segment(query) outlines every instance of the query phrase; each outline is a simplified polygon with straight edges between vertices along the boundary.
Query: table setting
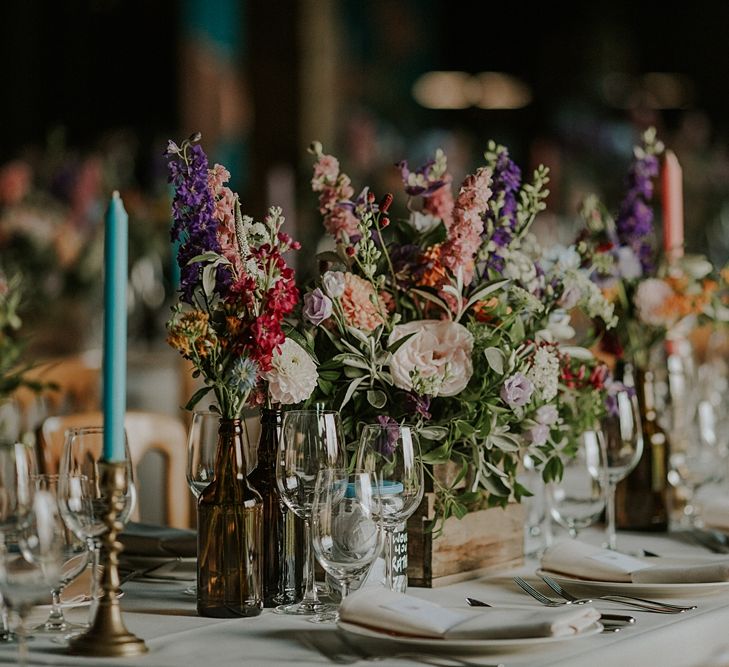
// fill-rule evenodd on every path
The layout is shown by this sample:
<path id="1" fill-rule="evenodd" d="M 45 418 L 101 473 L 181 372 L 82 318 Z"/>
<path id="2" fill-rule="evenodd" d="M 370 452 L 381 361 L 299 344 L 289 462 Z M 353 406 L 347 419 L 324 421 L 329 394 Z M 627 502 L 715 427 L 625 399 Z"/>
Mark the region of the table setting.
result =
<path id="1" fill-rule="evenodd" d="M 6 611 L 0 662 L 52 665 L 111 665 L 258 664 L 549 665 L 610 664 L 720 665 L 729 601 L 729 508 L 720 493 L 699 497 L 700 484 L 680 477 L 691 456 L 682 447 L 695 426 L 705 448 L 718 438 L 706 403 L 686 399 L 691 326 L 729 322 L 727 275 L 702 258 L 683 256 L 680 166 L 651 129 L 643 134 L 628 170 L 627 191 L 615 217 L 594 197 L 583 204 L 584 227 L 572 246 L 540 247 L 531 225 L 545 206 L 550 171 L 542 165 L 525 181 L 505 146 L 490 143 L 480 166 L 454 190 L 443 150 L 419 168 L 397 163 L 405 206 L 390 192 L 378 198 L 367 185 L 357 192 L 336 158 L 314 142 L 311 187 L 333 248 L 318 255 L 319 273 L 307 284 L 298 284 L 289 259 L 302 246 L 287 233 L 282 209 L 272 205 L 260 223 L 247 215 L 223 165 L 210 166 L 199 135 L 167 146 L 173 225 L 180 274 L 179 297 L 167 324 L 169 344 L 190 366 L 198 385 L 189 400 L 186 481 L 197 511 L 195 530 L 129 521 L 140 493 L 125 428 L 127 217 L 119 192 L 112 195 L 106 217 L 102 425 L 68 429 L 56 474 L 41 474 L 35 447 L 19 438 L 0 438 L 0 591 Z M 535 516 L 551 528 L 537 550 L 524 554 L 524 518 L 497 525 L 531 498 L 543 504 Z M 654 183 L 662 180 L 663 238 L 653 224 Z M 680 507 L 675 490 L 686 482 L 696 494 Z M 21 366 L 9 380 L 32 387 Z M 250 435 L 250 420 L 261 419 L 257 443 Z"/>

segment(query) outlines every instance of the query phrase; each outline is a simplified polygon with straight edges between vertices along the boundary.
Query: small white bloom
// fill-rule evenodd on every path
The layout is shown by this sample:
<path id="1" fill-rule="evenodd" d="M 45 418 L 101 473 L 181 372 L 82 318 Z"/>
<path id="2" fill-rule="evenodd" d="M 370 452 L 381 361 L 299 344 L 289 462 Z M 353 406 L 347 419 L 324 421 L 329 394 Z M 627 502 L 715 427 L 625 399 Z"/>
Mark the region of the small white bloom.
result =
<path id="1" fill-rule="evenodd" d="M 327 271 L 322 278 L 322 286 L 326 295 L 333 299 L 339 298 L 343 295 L 345 287 L 345 280 L 344 273 L 339 271 Z"/>
<path id="2" fill-rule="evenodd" d="M 559 368 L 560 368 L 558 355 L 550 346 L 541 346 L 536 350 L 532 365 L 526 376 L 540 392 L 543 400 L 550 401 L 558 394 Z"/>
<path id="3" fill-rule="evenodd" d="M 620 246 L 617 251 L 617 256 L 616 265 L 618 273 L 622 278 L 629 280 L 637 279 L 643 275 L 643 270 L 639 259 L 631 247 L 625 246 Z"/>
<path id="4" fill-rule="evenodd" d="M 294 340 L 287 338 L 281 347 L 280 351 L 273 356 L 271 370 L 263 374 L 263 378 L 268 382 L 269 394 L 273 402 L 285 405 L 295 404 L 305 400 L 310 396 L 316 386 L 318 379 L 316 365 L 307 352 Z"/>
<path id="5" fill-rule="evenodd" d="M 421 233 L 426 233 L 432 230 L 440 223 L 440 219 L 434 216 L 415 211 L 411 213 L 409 221 L 410 225 L 416 230 Z"/>

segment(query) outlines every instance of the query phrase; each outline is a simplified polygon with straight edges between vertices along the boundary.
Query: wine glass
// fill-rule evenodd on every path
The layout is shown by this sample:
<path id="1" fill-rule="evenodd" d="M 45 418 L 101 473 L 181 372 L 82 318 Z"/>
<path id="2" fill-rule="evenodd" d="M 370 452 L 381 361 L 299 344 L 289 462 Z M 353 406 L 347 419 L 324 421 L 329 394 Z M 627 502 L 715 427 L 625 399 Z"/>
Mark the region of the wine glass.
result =
<path id="1" fill-rule="evenodd" d="M 583 431 L 579 438 L 576 451 L 565 463 L 561 482 L 548 484 L 548 492 L 551 516 L 559 524 L 568 530 L 569 535 L 576 539 L 579 531 L 597 521 L 605 508 L 606 469 L 605 464 L 605 440 L 601 429 Z"/>
<path id="2" fill-rule="evenodd" d="M 220 413 L 209 411 L 194 411 L 187 442 L 188 450 L 186 474 L 188 485 L 196 501 L 200 496 L 203 490 L 212 482 L 214 475 L 220 417 Z M 196 584 L 192 584 L 183 591 L 188 595 L 196 595 Z"/>
<path id="3" fill-rule="evenodd" d="M 65 587 L 81 575 L 86 568 L 90 559 L 88 543 L 83 539 L 74 534 L 67 526 L 63 525 L 61 535 L 62 559 L 62 569 L 60 577 L 51 590 L 52 605 L 46 622 L 33 629 L 38 632 L 55 634 L 66 633 L 74 629 L 80 629 L 86 626 L 68 622 L 65 618 L 61 602 L 61 596 Z M 59 475 L 45 475 L 34 475 L 35 490 L 46 492 L 58 502 L 59 496 L 58 492 L 60 480 Z M 79 484 L 87 484 L 86 478 L 82 477 L 77 480 Z"/>
<path id="4" fill-rule="evenodd" d="M 59 516 L 57 499 L 46 491 L 35 490 L 30 511 L 18 517 L 15 531 L 6 533 L 6 547 L 0 556 L 0 590 L 9 609 L 15 611 L 20 619 L 17 630 L 18 646 L 18 665 L 27 665 L 28 656 L 26 624 L 26 618 L 33 606 L 46 600 L 51 589 L 56 586 L 62 575 L 63 551 L 63 524 Z"/>
<path id="5" fill-rule="evenodd" d="M 420 504 L 424 490 L 424 474 L 419 444 L 410 427 L 396 422 L 383 424 L 367 424 L 362 431 L 357 453 L 356 469 L 373 473 L 377 479 L 381 500 L 380 512 L 386 537 L 384 558 L 385 562 L 385 585 L 391 590 L 396 590 L 396 584 L 393 573 L 394 535 L 396 528 L 413 514 Z"/>
<path id="6" fill-rule="evenodd" d="M 0 447 L 0 556 L 5 550 L 6 537 L 15 533 L 18 520 L 30 511 L 33 495 L 33 488 L 31 477 L 37 469 L 37 465 L 34 448 L 19 442 L 1 442 Z M 15 640 L 15 634 L 10 631 L 8 620 L 8 611 L 3 599 L 0 609 L 0 642 L 11 642 Z"/>
<path id="7" fill-rule="evenodd" d="M 277 485 L 282 499 L 289 509 L 304 520 L 304 542 L 306 550 L 304 565 L 305 592 L 302 601 L 296 604 L 280 605 L 273 610 L 278 613 L 301 615 L 309 615 L 329 609 L 318 598 L 315 584 L 311 535 L 311 520 L 317 474 L 324 467 L 344 467 L 343 439 L 340 420 L 337 412 L 321 410 L 297 410 L 284 413 L 282 424 L 276 471 Z"/>
<path id="8" fill-rule="evenodd" d="M 607 483 L 606 488 L 607 548 L 613 550 L 617 549 L 615 502 L 615 492 L 617 483 L 626 477 L 636 466 L 643 452 L 643 438 L 640 420 L 640 414 L 635 391 L 627 389 L 618 391 L 611 399 L 608 414 L 603 418 L 601 423 L 605 446 L 606 458 L 606 473 Z"/>
<path id="9" fill-rule="evenodd" d="M 352 582 L 370 568 L 382 550 L 383 542 L 382 517 L 380 511 L 381 500 L 374 473 L 356 471 L 350 474 L 346 469 L 326 468 L 319 471 L 317 477 L 312 510 L 312 539 L 314 552 L 325 571 L 337 580 L 341 587 L 342 602 L 348 595 Z M 338 611 L 314 615 L 310 620 L 315 622 L 338 621 Z"/>
<path id="10" fill-rule="evenodd" d="M 99 463 L 103 460 L 103 427 L 82 427 L 70 429 L 67 432 L 60 464 L 59 495 L 59 503 L 63 519 L 72 532 L 80 538 L 86 540 L 91 553 L 92 571 L 92 578 L 90 618 L 94 618 L 98 596 L 98 581 L 100 538 L 108 529 L 105 521 L 110 499 L 105 494 L 106 490 L 100 483 Z M 130 453 L 125 434 L 125 456 L 127 479 L 127 485 L 124 496 L 124 506 L 118 518 L 121 523 L 126 524 L 134 508 L 136 497 Z"/>

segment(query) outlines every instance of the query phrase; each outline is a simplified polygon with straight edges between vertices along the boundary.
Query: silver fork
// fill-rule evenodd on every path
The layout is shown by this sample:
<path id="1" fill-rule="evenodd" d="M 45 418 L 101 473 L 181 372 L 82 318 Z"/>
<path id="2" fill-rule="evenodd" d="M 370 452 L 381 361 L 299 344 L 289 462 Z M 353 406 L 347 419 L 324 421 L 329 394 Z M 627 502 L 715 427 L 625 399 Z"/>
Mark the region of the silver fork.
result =
<path id="1" fill-rule="evenodd" d="M 666 602 L 619 594 L 599 596 L 593 599 L 601 599 L 613 601 L 633 601 L 662 608 L 673 609 L 678 613 L 696 609 L 697 605 L 679 605 Z M 541 575 L 542 580 L 554 591 L 566 600 L 575 603 L 579 603 L 583 601 L 591 601 L 584 598 L 578 598 L 564 589 L 556 580 L 546 575 Z"/>
<path id="2" fill-rule="evenodd" d="M 585 604 L 593 601 L 591 599 L 586 598 L 571 600 L 564 599 L 559 600 L 546 596 L 519 577 L 515 577 L 514 580 L 521 588 L 535 599 L 546 606 L 555 607 L 573 604 Z M 596 599 L 610 600 L 639 609 L 656 613 L 671 614 L 682 613 L 685 609 L 676 609 L 635 601 L 615 599 L 611 596 L 602 596 Z"/>

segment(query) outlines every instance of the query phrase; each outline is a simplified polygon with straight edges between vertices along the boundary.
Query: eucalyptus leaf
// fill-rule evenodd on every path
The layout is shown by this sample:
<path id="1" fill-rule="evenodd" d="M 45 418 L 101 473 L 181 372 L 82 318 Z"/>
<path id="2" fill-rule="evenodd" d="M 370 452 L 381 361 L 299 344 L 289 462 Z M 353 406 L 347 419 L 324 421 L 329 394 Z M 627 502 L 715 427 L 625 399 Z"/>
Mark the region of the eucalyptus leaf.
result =
<path id="1" fill-rule="evenodd" d="M 200 262 L 213 262 L 221 260 L 227 262 L 228 260 L 223 257 L 219 254 L 214 252 L 206 252 L 196 256 L 187 261 L 187 265 L 189 265 Z"/>
<path id="2" fill-rule="evenodd" d="M 435 425 L 431 425 L 422 428 L 418 430 L 418 435 L 423 439 L 431 441 L 437 441 L 447 437 L 448 433 L 448 428 Z"/>
<path id="3" fill-rule="evenodd" d="M 350 400 L 359 386 L 360 386 L 365 379 L 365 377 L 358 377 L 353 380 L 348 387 L 342 402 L 339 408 L 341 412 L 344 407 Z"/>
<path id="4" fill-rule="evenodd" d="M 204 267 L 202 273 L 202 282 L 205 295 L 209 298 L 214 292 L 216 284 L 217 267 L 213 264 L 209 264 Z"/>
<path id="5" fill-rule="evenodd" d="M 501 350 L 495 347 L 489 347 L 484 350 L 484 354 L 488 363 L 492 370 L 500 375 L 504 374 L 504 356 Z"/>
<path id="6" fill-rule="evenodd" d="M 386 405 L 387 401 L 387 395 L 381 390 L 368 390 L 366 395 L 368 401 L 371 406 L 377 409 L 381 409 Z"/>
<path id="7" fill-rule="evenodd" d="M 185 406 L 185 410 L 193 410 L 196 405 L 211 391 L 211 387 L 206 386 L 199 389 L 194 393 Z"/>

